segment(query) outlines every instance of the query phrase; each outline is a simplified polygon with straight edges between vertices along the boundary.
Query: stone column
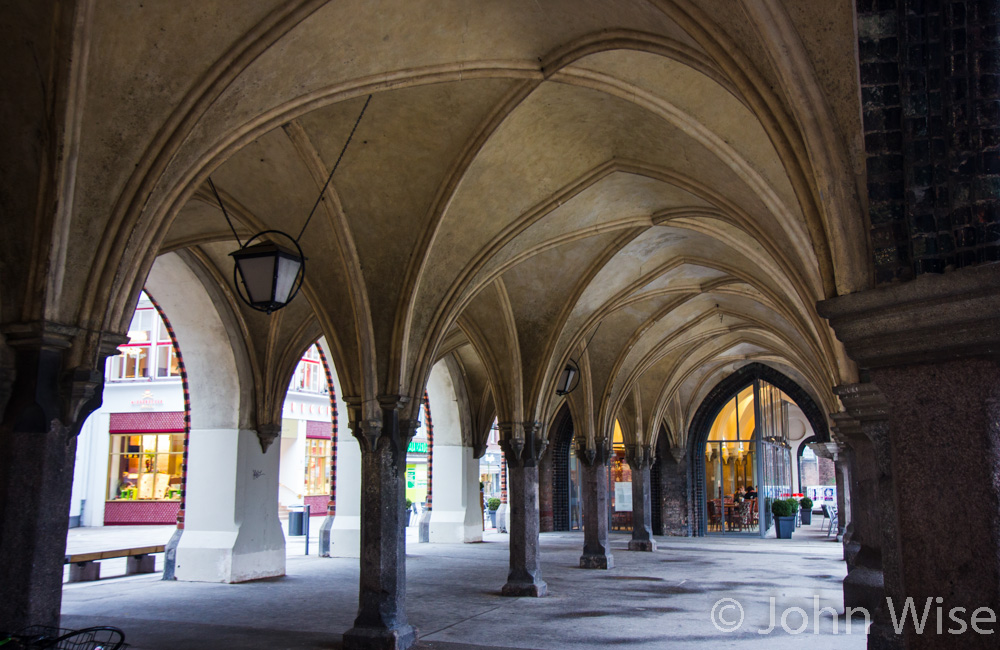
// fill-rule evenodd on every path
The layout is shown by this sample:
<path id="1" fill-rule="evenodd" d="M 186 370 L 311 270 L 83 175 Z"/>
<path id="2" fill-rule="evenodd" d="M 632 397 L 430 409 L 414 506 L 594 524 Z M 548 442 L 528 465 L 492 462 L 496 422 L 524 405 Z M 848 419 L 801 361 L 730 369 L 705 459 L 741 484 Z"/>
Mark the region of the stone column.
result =
<path id="1" fill-rule="evenodd" d="M 500 467 L 500 477 L 501 485 L 500 498 L 501 502 L 495 516 L 496 520 L 497 533 L 508 533 L 509 510 L 508 503 L 508 482 L 507 463 L 504 451 L 501 448 Z"/>
<path id="2" fill-rule="evenodd" d="M 500 423 L 501 438 L 500 445 L 504 452 L 508 470 L 508 504 L 510 511 L 510 569 L 507 581 L 500 593 L 505 596 L 519 596 L 541 597 L 547 595 L 547 585 L 541 578 L 539 551 L 538 461 L 547 443 L 538 422 L 526 422 L 520 424 L 520 433 L 512 423 Z"/>
<path id="3" fill-rule="evenodd" d="M 628 551 L 656 551 L 656 542 L 652 538 L 650 469 L 652 461 L 652 449 L 648 446 L 629 445 L 626 450 L 626 459 L 632 471 L 632 517 L 633 521 L 632 530 L 632 538 L 629 542 Z"/>
<path id="4" fill-rule="evenodd" d="M 358 440 L 352 436 L 341 435 L 337 442 L 336 467 L 337 477 L 337 508 L 336 517 L 329 518 L 329 555 L 335 557 L 360 557 L 361 537 L 361 460 L 362 456 Z"/>
<path id="5" fill-rule="evenodd" d="M 898 566 L 897 537 L 893 507 L 892 469 L 886 437 L 888 413 L 883 399 L 876 387 L 870 384 L 854 384 L 834 388 L 848 412 L 834 415 L 835 433 L 850 444 L 856 498 L 852 500 L 853 510 L 849 530 L 845 532 L 845 559 L 848 565 L 848 574 L 843 583 L 845 607 L 862 607 L 872 615 L 872 624 L 869 635 L 872 648 L 895 648 L 901 646 L 893 631 L 890 612 L 886 607 L 886 597 L 892 593 L 888 589 L 894 575 L 891 568 Z"/>
<path id="6" fill-rule="evenodd" d="M 86 417 L 101 405 L 103 380 L 104 359 L 125 339 L 112 335 L 92 335 L 97 340 L 91 365 L 80 366 L 73 353 L 73 344 L 82 347 L 77 329 L 51 323 L 9 325 L 4 334 L 13 353 L 0 403 L 6 403 L 0 421 L 0 531 L 0 624 L 0 629 L 15 630 L 28 625 L 59 626 L 63 568 L 77 436 Z"/>
<path id="7" fill-rule="evenodd" d="M 416 630 L 407 623 L 405 611 L 405 461 L 407 447 L 418 425 L 418 420 L 399 420 L 399 411 L 406 400 L 396 397 L 380 398 L 382 420 L 351 420 L 352 432 L 359 442 L 362 454 L 361 535 L 361 553 L 359 609 L 354 626 L 343 635 L 343 649 L 348 650 L 404 650 L 416 642 Z M 360 417 L 358 405 L 352 405 L 352 416 Z"/>
<path id="8" fill-rule="evenodd" d="M 238 429 L 192 429 L 190 437 L 186 493 L 185 528 L 176 545 L 174 575 L 177 580 L 234 583 L 284 575 L 286 566 L 285 540 L 278 517 L 278 478 L 280 462 L 280 445 L 268 444 L 264 440 L 274 440 L 280 433 L 280 425 L 261 425 L 257 431 Z"/>
<path id="9" fill-rule="evenodd" d="M 852 512 L 850 469 L 847 459 L 848 451 L 844 445 L 838 444 L 838 449 L 834 458 L 838 496 L 839 527 L 838 540 L 843 541 L 847 526 L 851 524 Z"/>
<path id="10" fill-rule="evenodd" d="M 681 448 L 671 447 L 668 453 L 660 455 L 661 471 L 660 475 L 662 502 L 653 506 L 661 508 L 661 520 L 663 524 L 662 534 L 673 536 L 690 536 L 688 513 L 688 465 L 685 450 Z"/>
<path id="11" fill-rule="evenodd" d="M 608 511 L 608 465 L 610 458 L 610 443 L 606 440 L 599 440 L 593 448 L 588 448 L 585 441 L 581 441 L 576 451 L 577 455 L 581 462 L 582 484 L 582 507 L 584 538 L 584 547 L 579 567 L 593 569 L 610 569 L 614 567 L 614 561 L 609 549 L 608 536 L 609 532 Z"/>
<path id="12" fill-rule="evenodd" d="M 882 533 L 882 560 L 885 591 L 898 613 L 910 597 L 921 613 L 926 604 L 935 617 L 941 610 L 944 628 L 956 628 L 948 613 L 963 607 L 966 622 L 979 607 L 1000 611 L 1000 504 L 1000 438 L 1000 264 L 962 269 L 940 275 L 922 275 L 916 280 L 828 300 L 817 305 L 870 382 L 836 389 L 849 413 L 856 416 L 858 401 L 881 399 L 884 420 L 861 424 L 872 444 L 879 472 L 880 529 Z M 868 647 L 947 648 L 995 647 L 995 638 L 966 630 L 965 634 L 936 633 L 936 618 L 933 633 L 918 634 L 911 623 L 900 636 L 890 629 Z M 862 495 L 856 491 L 851 497 L 856 505 Z"/>

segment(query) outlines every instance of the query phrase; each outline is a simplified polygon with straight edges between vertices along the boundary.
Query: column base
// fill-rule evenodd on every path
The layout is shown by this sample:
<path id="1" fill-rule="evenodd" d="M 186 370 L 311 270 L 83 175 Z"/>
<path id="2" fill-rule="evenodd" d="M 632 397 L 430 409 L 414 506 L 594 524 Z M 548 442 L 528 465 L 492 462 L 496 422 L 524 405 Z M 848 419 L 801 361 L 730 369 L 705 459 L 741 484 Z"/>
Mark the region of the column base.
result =
<path id="1" fill-rule="evenodd" d="M 612 554 L 598 554 L 588 555 L 586 554 L 581 556 L 580 561 L 580 568 L 589 569 L 610 569 L 614 567 L 614 562 Z"/>
<path id="2" fill-rule="evenodd" d="M 343 636 L 342 650 L 407 650 L 416 642 L 417 630 L 408 624 L 394 629 L 384 628 L 354 627 L 346 632 Z"/>
<path id="3" fill-rule="evenodd" d="M 864 608 L 870 613 L 874 613 L 885 601 L 884 577 L 882 572 L 868 567 L 857 566 L 850 570 L 843 582 L 843 594 L 845 607 Z"/>
<path id="4" fill-rule="evenodd" d="M 633 539 L 629 541 L 628 548 L 629 551 L 651 552 L 657 550 L 657 545 L 655 540 L 637 540 Z"/>
<path id="5" fill-rule="evenodd" d="M 430 529 L 432 514 L 431 509 L 422 511 L 417 524 L 418 528 L 418 543 L 430 543 Z"/>
<path id="6" fill-rule="evenodd" d="M 327 515 L 324 520 L 319 531 L 318 542 L 318 555 L 321 557 L 330 557 L 332 544 L 331 535 L 332 528 L 335 517 Z"/>
<path id="7" fill-rule="evenodd" d="M 868 650 L 903 650 L 905 646 L 904 636 L 896 634 L 891 624 L 873 622 L 868 631 L 868 639 L 867 646 Z"/>
<path id="8" fill-rule="evenodd" d="M 522 583 L 516 583 L 508 582 L 502 588 L 501 595 L 507 597 L 545 597 L 547 594 L 547 585 L 543 580 L 538 580 L 534 582 Z"/>

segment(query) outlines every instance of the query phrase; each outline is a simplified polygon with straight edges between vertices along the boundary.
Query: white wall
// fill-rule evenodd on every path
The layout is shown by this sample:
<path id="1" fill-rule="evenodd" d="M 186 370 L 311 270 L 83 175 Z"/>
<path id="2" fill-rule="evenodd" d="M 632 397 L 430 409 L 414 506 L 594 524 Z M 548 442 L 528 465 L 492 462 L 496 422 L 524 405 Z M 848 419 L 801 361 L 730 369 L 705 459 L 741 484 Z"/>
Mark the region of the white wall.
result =
<path id="1" fill-rule="evenodd" d="M 433 423 L 433 500 L 429 531 L 429 541 L 447 543 L 481 541 L 482 534 L 478 504 L 478 461 L 472 457 L 472 449 L 462 446 L 461 422 L 456 394 L 451 375 L 445 363 L 440 361 L 432 369 L 427 385 L 427 389 Z"/>

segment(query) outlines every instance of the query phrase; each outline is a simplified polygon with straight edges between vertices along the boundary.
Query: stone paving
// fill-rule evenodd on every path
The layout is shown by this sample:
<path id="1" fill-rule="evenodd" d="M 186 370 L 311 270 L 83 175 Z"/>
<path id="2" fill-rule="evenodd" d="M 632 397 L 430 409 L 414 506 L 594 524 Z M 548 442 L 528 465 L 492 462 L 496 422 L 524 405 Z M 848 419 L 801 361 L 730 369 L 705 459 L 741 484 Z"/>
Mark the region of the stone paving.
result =
<path id="1" fill-rule="evenodd" d="M 407 615 L 420 634 L 419 649 L 519 648 L 553 650 L 623 646 L 639 648 L 803 648 L 865 648 L 864 625 L 859 619 L 849 628 L 843 617 L 841 582 L 846 572 L 840 545 L 826 538 L 819 522 L 797 531 L 793 540 L 746 538 L 656 538 L 660 548 L 652 553 L 627 552 L 628 535 L 611 534 L 615 567 L 607 571 L 578 569 L 577 565 L 582 545 L 582 533 L 546 533 L 541 536 L 542 573 L 552 595 L 542 599 L 499 597 L 507 568 L 507 536 L 488 532 L 484 544 L 416 544 L 416 529 L 408 530 L 407 567 Z M 290 538 L 286 577 L 235 585 L 162 581 L 154 574 L 65 585 L 62 624 L 73 627 L 107 623 L 121 627 L 135 650 L 174 650 L 182 648 L 313 649 L 340 647 L 340 635 L 351 627 L 357 606 L 358 560 L 351 558 L 321 558 L 301 555 L 302 538 Z M 731 632 L 720 631 L 711 618 L 714 606 L 719 627 L 731 622 L 738 628 Z M 775 599 L 776 627 L 769 634 L 770 604 Z M 786 630 L 781 627 L 782 613 L 792 606 L 802 609 L 785 614 Z M 115 535 L 113 529 L 90 535 Z M 744 610 L 741 622 L 736 603 Z M 801 634 L 789 633 L 804 625 Z"/>

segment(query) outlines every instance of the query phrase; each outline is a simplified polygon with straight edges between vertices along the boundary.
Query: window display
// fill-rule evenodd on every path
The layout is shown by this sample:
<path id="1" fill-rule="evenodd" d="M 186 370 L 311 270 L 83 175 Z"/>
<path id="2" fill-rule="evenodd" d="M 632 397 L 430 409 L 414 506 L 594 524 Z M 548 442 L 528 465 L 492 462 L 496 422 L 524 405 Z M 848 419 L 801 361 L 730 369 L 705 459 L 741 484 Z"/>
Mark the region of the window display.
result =
<path id="1" fill-rule="evenodd" d="M 108 501 L 165 500 L 180 500 L 184 434 L 112 434 L 108 491 Z"/>
<path id="2" fill-rule="evenodd" d="M 330 439 L 308 439 L 306 455 L 306 495 L 324 495 L 330 493 L 329 470 L 330 448 L 331 444 Z"/>

